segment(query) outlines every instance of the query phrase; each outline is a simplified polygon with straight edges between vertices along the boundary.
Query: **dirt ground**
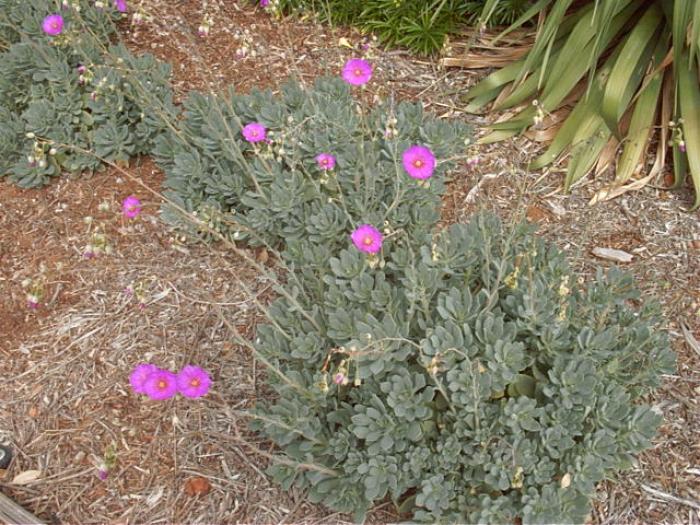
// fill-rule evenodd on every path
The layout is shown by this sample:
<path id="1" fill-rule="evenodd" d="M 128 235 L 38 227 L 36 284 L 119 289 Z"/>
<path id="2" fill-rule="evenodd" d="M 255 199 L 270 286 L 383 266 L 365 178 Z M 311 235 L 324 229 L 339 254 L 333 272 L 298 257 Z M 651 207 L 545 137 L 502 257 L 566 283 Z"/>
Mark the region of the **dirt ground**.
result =
<path id="1" fill-rule="evenodd" d="M 271 299 L 271 281 L 221 246 L 185 245 L 158 220 L 158 192 L 163 176 L 148 158 L 133 160 L 127 172 L 141 180 L 143 185 L 112 169 L 91 176 L 65 177 L 40 190 L 20 190 L 0 180 L 0 375 L 0 442 L 10 443 L 17 454 L 8 472 L 0 472 L 0 489 L 49 523 L 340 523 L 350 519 L 305 502 L 303 494 L 281 491 L 263 473 L 272 446 L 247 430 L 241 411 L 255 404 L 261 371 L 247 349 L 230 342 L 235 331 L 251 337 L 261 316 L 255 304 Z M 560 169 L 531 173 L 524 169 L 537 147 L 522 138 L 474 150 L 482 160 L 474 169 L 463 165 L 455 173 L 445 202 L 444 223 L 465 220 L 477 210 L 490 209 L 505 217 L 524 215 L 539 224 L 541 233 L 569 253 L 573 266 L 585 277 L 611 262 L 595 258 L 590 251 L 597 247 L 622 249 L 634 257 L 625 267 L 636 275 L 645 298 L 657 297 L 662 303 L 678 360 L 678 369 L 651 400 L 666 417 L 653 448 L 640 456 L 636 467 L 600 485 L 591 523 L 700 523 L 700 407 L 700 350 L 687 341 L 700 338 L 700 214 L 683 211 L 690 200 L 689 190 L 672 192 L 650 187 L 592 207 L 587 203 L 604 182 L 586 182 L 564 196 Z M 179 100 L 190 89 L 219 90 L 231 85 L 244 92 L 254 87 L 276 88 L 290 73 L 310 82 L 320 74 L 337 74 L 342 63 L 367 43 L 376 73 L 364 95 L 422 100 L 428 109 L 444 116 L 461 117 L 459 96 L 479 75 L 461 70 L 445 70 L 402 51 L 383 51 L 361 34 L 296 19 L 280 20 L 244 1 L 208 1 L 207 13 L 214 15 L 210 36 L 197 37 L 205 1 L 136 1 L 153 20 L 123 28 L 123 39 L 134 50 L 151 52 L 171 63 Z M 128 390 L 128 375 L 133 365 L 146 360 L 174 370 L 189 362 L 209 369 L 215 382 L 211 394 L 200 400 L 145 401 Z M 125 223 L 119 215 L 119 202 L 130 193 L 139 196 L 146 205 L 139 219 Z M 36 311 L 26 308 L 26 279 L 44 283 L 43 303 Z M 88 259 L 82 254 L 96 232 L 103 235 L 112 252 Z M 116 464 L 105 481 L 97 477 L 97 467 L 111 448 L 116 451 Z M 374 524 L 399 521 L 389 505 L 380 505 L 369 517 Z M 38 478 L 23 485 L 11 483 L 18 473 L 39 470 Z M 464 115 L 477 127 L 486 120 Z"/>

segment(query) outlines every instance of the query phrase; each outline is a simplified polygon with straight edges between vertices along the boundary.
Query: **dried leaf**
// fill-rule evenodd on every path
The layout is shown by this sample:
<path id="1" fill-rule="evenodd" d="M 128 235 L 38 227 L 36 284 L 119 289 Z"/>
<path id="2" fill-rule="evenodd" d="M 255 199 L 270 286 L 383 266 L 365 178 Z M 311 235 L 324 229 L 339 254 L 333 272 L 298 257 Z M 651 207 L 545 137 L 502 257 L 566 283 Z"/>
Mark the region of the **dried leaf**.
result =
<path id="1" fill-rule="evenodd" d="M 30 483 L 36 480 L 41 476 L 42 472 L 39 470 L 26 470 L 16 475 L 12 481 L 12 484 L 19 485 L 25 485 Z"/>
<path id="2" fill-rule="evenodd" d="M 571 484 L 572 478 L 571 474 L 567 473 L 561 478 L 560 484 L 561 488 L 568 488 Z"/>
<path id="3" fill-rule="evenodd" d="M 146 506 L 150 508 L 154 507 L 162 497 L 164 493 L 164 487 L 161 486 L 152 492 L 147 498 L 145 502 Z"/>
<path id="4" fill-rule="evenodd" d="M 687 344 L 700 356 L 700 344 L 694 336 L 684 321 L 680 321 L 680 326 Z"/>
<path id="5" fill-rule="evenodd" d="M 192 477 L 187 479 L 185 483 L 185 491 L 188 496 L 193 497 L 205 495 L 209 492 L 211 487 L 209 482 L 206 478 L 200 477 Z"/>
<path id="6" fill-rule="evenodd" d="M 640 189 L 650 182 L 657 174 L 653 172 L 648 175 L 648 176 L 623 186 L 613 186 L 604 188 L 598 191 L 587 204 L 592 205 L 602 202 L 610 200 L 620 196 L 629 191 Z"/>
<path id="7" fill-rule="evenodd" d="M 269 259 L 269 254 L 266 248 L 262 247 L 264 248 L 261 248 L 257 251 L 256 256 L 257 261 L 263 264 L 267 263 Z"/>
<path id="8" fill-rule="evenodd" d="M 527 207 L 526 216 L 529 221 L 539 223 L 546 222 L 551 218 L 550 212 L 534 204 Z"/>
<path id="9" fill-rule="evenodd" d="M 630 263 L 633 259 L 633 255 L 621 250 L 600 247 L 596 247 L 591 251 L 594 255 L 600 258 L 622 263 Z"/>
<path id="10" fill-rule="evenodd" d="M 343 37 L 341 37 L 338 42 L 338 47 L 346 47 L 351 49 L 355 49 L 354 48 L 347 38 Z"/>

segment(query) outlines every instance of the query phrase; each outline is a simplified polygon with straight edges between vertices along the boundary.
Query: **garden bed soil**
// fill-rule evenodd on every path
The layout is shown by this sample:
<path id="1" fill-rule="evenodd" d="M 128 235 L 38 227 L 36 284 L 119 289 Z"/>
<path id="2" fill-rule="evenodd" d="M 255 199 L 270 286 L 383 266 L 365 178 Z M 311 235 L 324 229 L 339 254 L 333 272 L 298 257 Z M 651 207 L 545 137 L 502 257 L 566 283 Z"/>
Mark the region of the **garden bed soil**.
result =
<path id="1" fill-rule="evenodd" d="M 258 383 L 263 372 L 247 349 L 231 342 L 234 332 L 252 338 L 256 323 L 265 320 L 258 307 L 272 299 L 271 282 L 222 246 L 188 245 L 158 220 L 159 192 L 163 177 L 150 159 L 135 159 L 124 172 L 111 168 L 94 176 L 65 177 L 42 189 L 22 190 L 0 181 L 0 375 L 0 440 L 11 443 L 17 456 L 7 472 L 0 471 L 0 489 L 49 523 L 232 523 L 330 523 L 350 520 L 308 503 L 300 492 L 280 490 L 263 472 L 274 447 L 248 430 L 240 411 L 251 407 L 263 392 Z M 618 248 L 634 255 L 625 267 L 637 277 L 645 301 L 655 296 L 662 301 L 679 366 L 650 400 L 666 418 L 652 449 L 642 454 L 634 468 L 599 486 L 591 523 L 698 522 L 700 495 L 700 449 L 696 437 L 700 429 L 700 351 L 687 341 L 700 335 L 700 216 L 682 210 L 690 199 L 689 192 L 668 192 L 650 187 L 592 207 L 587 203 L 603 182 L 585 182 L 568 195 L 561 193 L 562 173 L 556 169 L 531 174 L 523 169 L 538 147 L 519 138 L 475 150 L 481 161 L 474 169 L 461 162 L 445 198 L 444 223 L 467 220 L 474 212 L 488 208 L 508 220 L 525 216 L 539 225 L 542 234 L 566 251 L 582 279 L 591 279 L 597 265 L 612 266 L 590 254 L 595 247 Z M 244 92 L 256 87 L 276 89 L 290 73 L 310 83 L 319 74 L 337 74 L 344 60 L 357 54 L 367 39 L 355 32 L 292 19 L 279 20 L 245 2 L 208 2 L 215 23 L 208 38 L 196 36 L 203 14 L 200 1 L 143 0 L 142 5 L 154 18 L 135 29 L 124 25 L 124 40 L 134 51 L 148 51 L 174 64 L 173 76 L 179 101 L 189 89 L 222 90 L 231 85 Z M 461 117 L 459 96 L 476 78 L 463 70 L 441 70 L 431 61 L 372 46 L 366 53 L 376 66 L 374 78 L 362 95 L 369 101 L 381 96 L 423 101 L 427 109 L 447 117 Z M 146 360 L 175 369 L 191 361 L 209 370 L 215 380 L 211 394 L 200 400 L 148 401 L 129 392 L 128 375 L 133 365 Z M 102 227 L 113 253 L 86 260 L 82 254 L 97 224 Z M 38 310 L 27 309 L 23 279 L 45 277 L 45 296 Z M 120 217 L 120 201 L 131 193 L 146 203 L 140 218 L 126 223 Z M 105 481 L 98 479 L 96 467 L 112 445 L 118 461 Z M 388 503 L 373 510 L 369 521 L 386 523 L 399 520 Z M 37 479 L 21 486 L 11 482 L 18 473 L 38 470 Z M 274 271 L 274 262 L 258 251 L 250 254 Z M 485 119 L 469 117 L 478 127 Z"/>

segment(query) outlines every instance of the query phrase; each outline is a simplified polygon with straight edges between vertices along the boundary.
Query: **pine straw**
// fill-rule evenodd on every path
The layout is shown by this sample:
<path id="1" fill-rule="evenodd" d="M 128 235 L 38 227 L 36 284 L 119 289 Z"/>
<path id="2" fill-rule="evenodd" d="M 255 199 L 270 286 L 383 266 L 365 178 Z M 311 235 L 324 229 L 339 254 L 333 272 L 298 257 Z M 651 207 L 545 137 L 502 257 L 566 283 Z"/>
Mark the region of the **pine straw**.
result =
<path id="1" fill-rule="evenodd" d="M 271 300 L 270 283 L 218 246 L 183 246 L 174 242 L 161 223 L 142 220 L 131 230 L 110 229 L 116 255 L 80 263 L 75 248 L 86 241 L 75 224 L 52 212 L 57 203 L 68 202 L 83 214 L 94 214 L 99 199 L 90 193 L 93 181 L 64 181 L 38 193 L 37 206 L 27 197 L 27 208 L 0 215 L 0 247 L 10 254 L 0 271 L 10 291 L 1 295 L 22 310 L 23 294 L 18 281 L 35 273 L 41 260 L 62 261 L 65 266 L 49 289 L 54 302 L 36 316 L 36 327 L 17 344 L 19 321 L 6 331 L 7 351 L 0 350 L 0 373 L 7 379 L 0 387 L 0 439 L 11 442 L 19 454 L 0 487 L 44 519 L 69 523 L 220 523 L 241 522 L 329 523 L 348 519 L 308 503 L 298 491 L 282 492 L 264 473 L 273 446 L 248 430 L 238 411 L 250 408 L 261 394 L 262 371 L 246 349 L 233 344 L 229 324 L 250 338 L 262 317 L 242 289 L 239 278 L 265 302 Z M 679 362 L 678 370 L 649 401 L 662 410 L 666 419 L 652 449 L 641 455 L 635 468 L 599 485 L 592 523 L 699 523 L 698 512 L 692 504 L 700 501 L 700 425 L 697 399 L 700 387 L 700 357 L 681 339 L 681 320 L 700 339 L 699 250 L 690 246 L 700 235 L 698 216 L 680 210 L 687 198 L 649 188 L 594 207 L 586 204 L 602 183 L 583 182 L 570 197 L 561 194 L 561 172 L 527 173 L 521 168 L 538 153 L 538 146 L 521 138 L 478 149 L 482 162 L 474 171 L 463 167 L 455 175 L 443 215 L 446 223 L 468 219 L 476 210 L 489 209 L 506 218 L 523 213 L 540 224 L 542 233 L 569 253 L 574 268 L 586 279 L 593 275 L 595 264 L 610 265 L 592 258 L 589 251 L 596 246 L 619 248 L 636 254 L 628 268 L 636 274 L 646 297 L 654 294 L 662 300 Z M 277 21 L 234 2 L 209 2 L 221 9 L 209 40 L 193 38 L 202 16 L 198 1 L 149 0 L 149 8 L 158 13 L 158 27 L 148 26 L 127 38 L 131 46 L 173 61 L 179 95 L 194 87 L 219 89 L 232 82 L 245 91 L 254 85 L 274 87 L 290 72 L 309 80 L 322 73 L 336 74 L 341 63 L 357 52 L 337 45 L 341 36 L 359 44 L 358 33 L 289 20 Z M 428 108 L 442 115 L 461 115 L 460 95 L 477 78 L 472 72 L 439 69 L 433 62 L 415 59 L 406 53 L 372 50 L 376 76 L 364 96 L 370 100 L 376 91 L 406 99 L 422 99 Z M 176 369 L 189 361 L 209 369 L 215 379 L 212 393 L 204 399 L 151 402 L 128 391 L 128 375 L 132 367 L 143 360 Z M 259 55 L 234 61 L 236 31 L 248 28 Z M 98 481 L 95 465 L 114 442 L 119 462 L 107 481 Z M 138 279 L 149 285 L 148 305 L 142 310 L 123 290 Z M 42 469 L 42 479 L 21 488 L 7 483 L 13 476 L 27 469 Z M 187 495 L 187 479 L 204 477 L 212 487 L 207 495 Z M 375 523 L 398 520 L 385 503 L 370 516 Z M 107 196 L 114 206 L 129 190 L 111 188 Z M 488 119 L 470 117 L 477 126 Z"/>

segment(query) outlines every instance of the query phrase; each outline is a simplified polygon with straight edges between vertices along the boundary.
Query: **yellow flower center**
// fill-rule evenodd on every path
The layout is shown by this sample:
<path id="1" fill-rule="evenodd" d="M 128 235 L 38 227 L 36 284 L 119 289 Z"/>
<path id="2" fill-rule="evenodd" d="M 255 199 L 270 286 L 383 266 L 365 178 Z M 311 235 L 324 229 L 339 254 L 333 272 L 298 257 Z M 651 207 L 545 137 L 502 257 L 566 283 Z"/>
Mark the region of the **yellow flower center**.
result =
<path id="1" fill-rule="evenodd" d="M 164 380 L 159 380 L 157 384 L 157 387 L 160 389 L 164 389 L 168 386 L 166 381 Z"/>
<path id="2" fill-rule="evenodd" d="M 424 162 L 420 159 L 416 159 L 414 162 L 414 166 L 417 168 L 421 168 L 424 164 Z"/>
<path id="3" fill-rule="evenodd" d="M 373 242 L 373 240 L 371 236 L 366 236 L 363 241 L 364 245 L 368 246 L 372 244 Z"/>
<path id="4" fill-rule="evenodd" d="M 361 69 L 355 69 L 354 72 L 355 75 L 359 77 L 360 75 L 361 77 L 363 73 Z"/>
<path id="5" fill-rule="evenodd" d="M 190 385 L 193 387 L 198 387 L 200 384 L 200 379 L 198 378 L 194 378 L 190 381 Z"/>

